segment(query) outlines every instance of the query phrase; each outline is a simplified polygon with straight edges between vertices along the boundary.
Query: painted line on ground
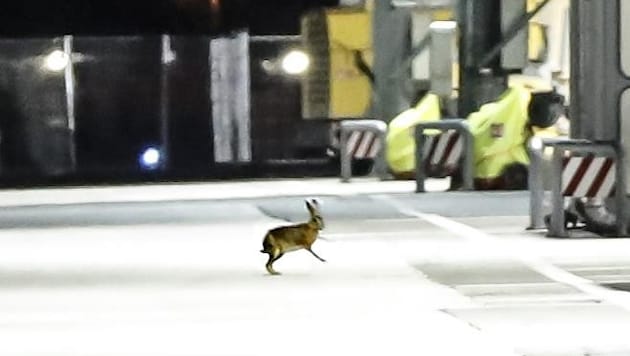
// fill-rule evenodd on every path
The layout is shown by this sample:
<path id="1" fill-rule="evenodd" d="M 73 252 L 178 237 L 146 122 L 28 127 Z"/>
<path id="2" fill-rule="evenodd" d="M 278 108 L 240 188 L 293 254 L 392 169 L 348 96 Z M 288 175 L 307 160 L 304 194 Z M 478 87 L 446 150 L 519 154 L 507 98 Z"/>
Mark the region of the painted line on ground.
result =
<path id="1" fill-rule="evenodd" d="M 483 231 L 439 215 L 423 213 L 418 211 L 406 204 L 396 200 L 386 195 L 373 195 L 372 198 L 382 201 L 397 209 L 400 213 L 418 218 L 431 223 L 443 229 L 472 242 L 480 244 L 488 244 L 494 250 L 501 249 L 502 255 L 518 260 L 529 268 L 552 280 L 572 287 L 598 299 L 630 311 L 630 295 L 626 292 L 612 290 L 596 284 L 588 279 L 577 276 L 537 257 L 526 254 L 509 246 L 503 241 Z"/>

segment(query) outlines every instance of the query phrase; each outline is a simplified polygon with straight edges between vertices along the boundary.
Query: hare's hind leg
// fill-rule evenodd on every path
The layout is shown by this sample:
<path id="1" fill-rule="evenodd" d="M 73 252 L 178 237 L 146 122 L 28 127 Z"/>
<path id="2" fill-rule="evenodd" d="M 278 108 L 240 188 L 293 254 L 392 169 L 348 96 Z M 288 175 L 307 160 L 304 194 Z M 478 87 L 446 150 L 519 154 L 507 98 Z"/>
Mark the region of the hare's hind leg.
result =
<path id="1" fill-rule="evenodd" d="M 272 251 L 267 254 L 269 254 L 269 258 L 267 263 L 266 264 L 266 268 L 268 272 L 272 275 L 279 275 L 280 273 L 274 270 L 273 267 L 273 263 L 283 256 L 284 254 L 285 253 L 281 253 L 278 249 L 273 249 Z"/>
<path id="2" fill-rule="evenodd" d="M 323 262 L 326 262 L 326 260 L 325 260 L 316 254 L 311 248 L 312 247 L 306 247 L 305 249 L 315 256 L 318 259 Z"/>

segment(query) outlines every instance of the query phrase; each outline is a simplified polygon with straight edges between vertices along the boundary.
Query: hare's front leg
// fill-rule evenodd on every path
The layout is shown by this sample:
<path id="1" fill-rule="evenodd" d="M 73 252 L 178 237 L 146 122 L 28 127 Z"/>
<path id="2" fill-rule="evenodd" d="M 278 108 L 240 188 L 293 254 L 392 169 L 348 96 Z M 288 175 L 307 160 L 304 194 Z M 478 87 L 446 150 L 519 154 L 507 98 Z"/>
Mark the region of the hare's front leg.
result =
<path id="1" fill-rule="evenodd" d="M 323 262 L 326 262 L 326 260 L 325 260 L 319 256 L 312 250 L 310 246 L 306 247 L 305 248 L 305 249 L 315 256 L 318 259 Z"/>

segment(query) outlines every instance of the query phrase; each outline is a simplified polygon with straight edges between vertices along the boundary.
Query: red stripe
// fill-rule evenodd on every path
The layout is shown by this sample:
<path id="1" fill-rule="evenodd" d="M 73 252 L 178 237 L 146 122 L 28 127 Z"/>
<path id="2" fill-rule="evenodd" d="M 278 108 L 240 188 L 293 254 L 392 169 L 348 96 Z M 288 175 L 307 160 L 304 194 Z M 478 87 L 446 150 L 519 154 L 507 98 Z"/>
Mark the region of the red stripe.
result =
<path id="1" fill-rule="evenodd" d="M 456 132 L 454 132 L 449 139 L 443 157 L 440 159 L 439 164 L 440 166 L 444 166 L 448 157 L 450 156 L 450 154 L 454 147 L 460 135 Z"/>
<path id="2" fill-rule="evenodd" d="M 367 147 L 367 148 L 365 151 L 365 158 L 375 158 L 373 157 L 375 156 L 371 155 L 373 147 L 374 147 L 375 143 L 378 138 L 376 135 L 373 135 L 371 141 Z"/>
<path id="3" fill-rule="evenodd" d="M 374 158 L 377 156 L 380 149 L 379 145 L 381 140 L 379 136 L 375 136 L 373 139 L 372 143 L 369 148 L 368 153 L 368 157 L 373 158 Z"/>
<path id="4" fill-rule="evenodd" d="M 601 168 L 594 180 L 586 195 L 588 197 L 595 197 L 601 188 L 602 185 L 613 164 L 613 159 L 607 158 Z"/>
<path id="5" fill-rule="evenodd" d="M 361 131 L 355 131 L 353 132 L 358 132 L 357 141 L 356 139 L 354 147 L 349 148 L 350 154 L 351 152 L 350 156 L 354 158 L 356 155 L 361 143 L 363 139 L 363 132 Z"/>
<path id="6" fill-rule="evenodd" d="M 571 180 L 571 181 L 564 193 L 565 196 L 572 196 L 583 178 L 585 173 L 590 165 L 593 159 L 593 155 L 584 156 L 582 161 Z"/>

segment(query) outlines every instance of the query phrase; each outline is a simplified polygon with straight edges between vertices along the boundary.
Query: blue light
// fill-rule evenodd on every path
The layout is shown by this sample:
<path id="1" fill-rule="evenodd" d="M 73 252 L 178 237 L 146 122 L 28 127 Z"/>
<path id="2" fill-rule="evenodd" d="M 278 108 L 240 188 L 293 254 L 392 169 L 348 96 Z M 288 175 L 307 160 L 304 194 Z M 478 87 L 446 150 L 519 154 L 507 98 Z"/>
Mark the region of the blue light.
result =
<path id="1" fill-rule="evenodd" d="M 160 150 L 154 147 L 149 147 L 144 150 L 140 156 L 139 162 L 142 168 L 149 169 L 155 169 L 159 167 L 161 159 L 161 154 Z"/>

